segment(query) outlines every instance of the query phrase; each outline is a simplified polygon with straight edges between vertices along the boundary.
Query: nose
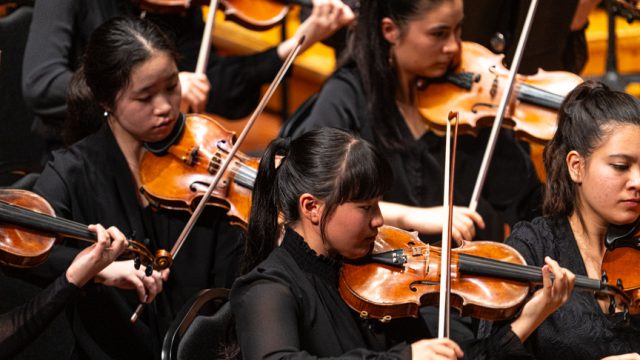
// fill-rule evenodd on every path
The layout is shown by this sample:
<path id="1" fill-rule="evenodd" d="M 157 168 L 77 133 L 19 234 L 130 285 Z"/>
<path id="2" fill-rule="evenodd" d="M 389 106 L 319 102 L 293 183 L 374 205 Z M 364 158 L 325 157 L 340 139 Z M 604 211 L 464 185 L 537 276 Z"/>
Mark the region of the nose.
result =
<path id="1" fill-rule="evenodd" d="M 168 96 L 161 94 L 160 94 L 155 98 L 154 105 L 154 114 L 158 116 L 164 116 L 170 114 L 171 111 L 173 106 Z"/>
<path id="2" fill-rule="evenodd" d="M 384 224 L 384 219 L 380 209 L 379 205 L 375 205 L 374 212 L 370 223 L 371 227 L 376 229 L 380 227 Z"/>
<path id="3" fill-rule="evenodd" d="M 630 171 L 630 176 L 628 184 L 631 189 L 638 195 L 640 192 L 640 166 L 634 166 L 631 172 Z"/>
<path id="4" fill-rule="evenodd" d="M 457 31 L 453 31 L 448 38 L 443 48 L 443 52 L 447 53 L 448 54 L 456 54 L 460 51 L 461 45 L 461 39 L 459 34 Z"/>

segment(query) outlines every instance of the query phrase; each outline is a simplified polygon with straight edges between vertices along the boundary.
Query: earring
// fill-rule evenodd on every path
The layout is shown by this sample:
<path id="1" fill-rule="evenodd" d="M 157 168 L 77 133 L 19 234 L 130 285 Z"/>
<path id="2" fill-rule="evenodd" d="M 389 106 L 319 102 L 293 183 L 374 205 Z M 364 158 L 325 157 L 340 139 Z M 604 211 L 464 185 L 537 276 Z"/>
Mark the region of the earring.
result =
<path id="1" fill-rule="evenodd" d="M 103 115 L 104 117 L 108 117 L 108 112 L 106 111 L 104 111 Z"/>

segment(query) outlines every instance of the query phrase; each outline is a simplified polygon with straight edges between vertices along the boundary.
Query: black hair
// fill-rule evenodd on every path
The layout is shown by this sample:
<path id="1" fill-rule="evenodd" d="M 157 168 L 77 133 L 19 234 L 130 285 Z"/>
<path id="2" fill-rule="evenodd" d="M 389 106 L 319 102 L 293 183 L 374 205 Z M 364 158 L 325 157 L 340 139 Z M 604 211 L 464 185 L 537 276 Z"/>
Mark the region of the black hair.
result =
<path id="1" fill-rule="evenodd" d="M 350 37 L 344 60 L 345 65 L 351 61 L 357 66 L 367 98 L 367 105 L 371 118 L 375 142 L 381 144 L 388 149 L 400 150 L 404 148 L 401 130 L 401 124 L 392 121 L 397 118 L 395 113 L 398 83 L 396 71 L 390 60 L 391 45 L 383 36 L 381 24 L 383 19 L 388 17 L 399 27 L 401 32 L 405 32 L 408 22 L 414 19 L 450 0 L 368 0 L 360 2 L 358 20 Z"/>
<path id="2" fill-rule="evenodd" d="M 254 188 L 247 240 L 244 253 L 242 272 L 246 273 L 267 257 L 276 246 L 279 232 L 278 221 L 279 213 L 283 216 L 285 226 L 297 222 L 300 218 L 298 204 L 299 198 L 303 193 L 308 193 L 324 201 L 326 205 L 320 222 L 321 236 L 325 240 L 325 227 L 337 206 L 346 202 L 372 199 L 381 195 L 391 187 L 391 166 L 371 144 L 348 132 L 332 128 L 323 128 L 308 132 L 294 140 L 280 138 L 273 141 L 268 147 L 261 160 Z M 279 154 L 283 156 L 278 167 L 276 167 L 276 158 Z"/>
<path id="3" fill-rule="evenodd" d="M 627 124 L 640 125 L 640 102 L 632 96 L 623 92 L 610 90 L 605 84 L 593 81 L 587 81 L 577 87 L 567 95 L 562 104 L 558 114 L 558 127 L 552 139 L 545 148 L 543 154 L 545 167 L 547 174 L 546 188 L 543 205 L 543 214 L 550 216 L 569 216 L 575 211 L 579 210 L 576 206 L 579 201 L 576 191 L 576 186 L 570 176 L 566 162 L 567 154 L 571 151 L 576 151 L 585 158 L 589 157 L 608 135 L 607 126 L 614 124 Z M 581 220 L 581 214 L 577 213 Z"/>
<path id="4" fill-rule="evenodd" d="M 105 119 L 104 112 L 114 107 L 118 93 L 129 85 L 130 75 L 134 67 L 149 59 L 156 51 L 167 52 L 177 63 L 178 57 L 174 44 L 169 37 L 156 26 L 148 20 L 124 17 L 116 17 L 104 23 L 93 32 L 84 53 L 82 64 L 73 77 L 67 89 L 67 102 L 68 108 L 64 134 L 65 143 L 70 144 L 98 130 L 102 125 Z"/>

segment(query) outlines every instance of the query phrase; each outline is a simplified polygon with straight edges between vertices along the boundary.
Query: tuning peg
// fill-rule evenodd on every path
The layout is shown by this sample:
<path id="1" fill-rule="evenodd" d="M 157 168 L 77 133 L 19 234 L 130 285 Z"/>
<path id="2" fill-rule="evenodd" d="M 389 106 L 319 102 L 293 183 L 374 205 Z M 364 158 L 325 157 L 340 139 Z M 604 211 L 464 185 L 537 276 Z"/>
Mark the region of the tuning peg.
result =
<path id="1" fill-rule="evenodd" d="M 134 266 L 136 270 L 139 270 L 141 265 L 141 259 L 139 255 L 136 255 L 134 259 Z"/>
<path id="2" fill-rule="evenodd" d="M 153 267 L 151 265 L 147 265 L 145 269 L 145 275 L 147 276 L 151 276 L 153 272 Z"/>
<path id="3" fill-rule="evenodd" d="M 611 296 L 610 298 L 609 309 L 609 314 L 614 314 L 616 309 L 616 304 L 615 297 Z"/>

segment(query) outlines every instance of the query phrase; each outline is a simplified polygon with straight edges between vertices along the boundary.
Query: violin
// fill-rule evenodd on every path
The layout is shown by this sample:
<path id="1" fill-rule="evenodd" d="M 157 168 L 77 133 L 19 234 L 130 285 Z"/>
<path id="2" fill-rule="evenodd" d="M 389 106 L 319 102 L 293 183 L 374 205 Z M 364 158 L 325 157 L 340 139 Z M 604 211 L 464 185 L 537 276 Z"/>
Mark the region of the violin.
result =
<path id="1" fill-rule="evenodd" d="M 47 258 L 56 240 L 56 236 L 72 238 L 94 242 L 98 239 L 94 232 L 89 231 L 85 225 L 65 219 L 55 217 L 55 213 L 50 205 L 45 199 L 34 193 L 25 190 L 9 189 L 0 189 L 0 263 L 11 267 L 24 268 L 32 267 L 43 263 Z M 154 256 L 143 244 L 129 239 L 127 248 L 119 259 L 123 260 L 134 259 L 135 265 L 137 269 L 144 264 L 146 273 L 149 276 L 154 269 L 161 270 L 170 266 L 172 259 L 165 250 L 158 250 Z"/>
<path id="2" fill-rule="evenodd" d="M 469 134 L 477 134 L 479 127 L 491 126 L 508 76 L 508 71 L 503 65 L 504 55 L 497 55 L 477 43 L 463 42 L 459 61 L 455 69 L 441 78 L 418 82 L 417 101 L 418 109 L 425 121 L 438 132 L 444 131 L 447 114 L 452 110 L 460 114 L 460 131 Z M 557 128 L 557 112 L 566 94 L 583 81 L 579 76 L 568 72 L 539 70 L 537 74 L 529 76 L 517 75 L 514 91 L 508 104 L 503 125 L 514 130 L 519 138 L 537 143 L 544 144 L 551 139 Z"/>
<path id="3" fill-rule="evenodd" d="M 230 20 L 250 29 L 260 31 L 269 29 L 281 22 L 288 12 L 290 5 L 312 6 L 311 0 L 218 0 L 220 9 L 222 10 L 225 16 L 225 20 Z M 179 13 L 185 11 L 185 0 L 140 0 L 138 4 L 141 10 L 156 13 Z M 207 6 L 211 3 L 207 0 L 194 0 L 189 3 L 192 6 Z"/>
<path id="4" fill-rule="evenodd" d="M 605 241 L 606 250 L 602 265 L 603 277 L 617 280 L 617 286 L 630 295 L 632 302 L 629 309 L 629 313 L 633 315 L 640 314 L 640 276 L 636 270 L 637 266 L 640 262 L 640 221 L 628 226 L 610 226 Z M 610 309 L 613 305 L 614 304 L 610 304 Z"/>
<path id="5" fill-rule="evenodd" d="M 374 243 L 371 254 L 365 258 L 345 261 L 340 272 L 339 290 L 343 300 L 363 318 L 373 318 L 386 322 L 399 317 L 418 317 L 420 307 L 437 303 L 440 289 L 440 261 L 441 249 L 421 242 L 415 233 L 388 226 L 382 226 Z M 504 244 L 490 241 L 465 242 L 451 251 L 451 306 L 458 309 L 462 315 L 488 320 L 503 320 L 512 317 L 524 303 L 532 289 L 532 284 L 542 283 L 542 268 L 527 265 L 521 255 L 514 249 Z M 608 297 L 616 309 L 620 305 L 628 307 L 631 301 L 628 291 L 608 284 L 605 280 L 590 279 L 584 276 L 576 276 L 574 289 L 593 291 L 598 297 Z M 609 278 L 614 276 L 612 271 Z"/>
<path id="6" fill-rule="evenodd" d="M 140 166 L 141 192 L 154 208 L 193 211 L 207 189 L 233 145 L 235 134 L 226 130 L 210 116 L 191 114 L 187 115 L 181 114 L 173 132 L 163 144 L 146 144 L 147 150 L 143 156 Z M 225 209 L 233 224 L 247 226 L 250 211 L 252 191 L 256 176 L 259 160 L 237 152 L 232 163 L 225 173 L 209 199 L 207 204 Z"/>

